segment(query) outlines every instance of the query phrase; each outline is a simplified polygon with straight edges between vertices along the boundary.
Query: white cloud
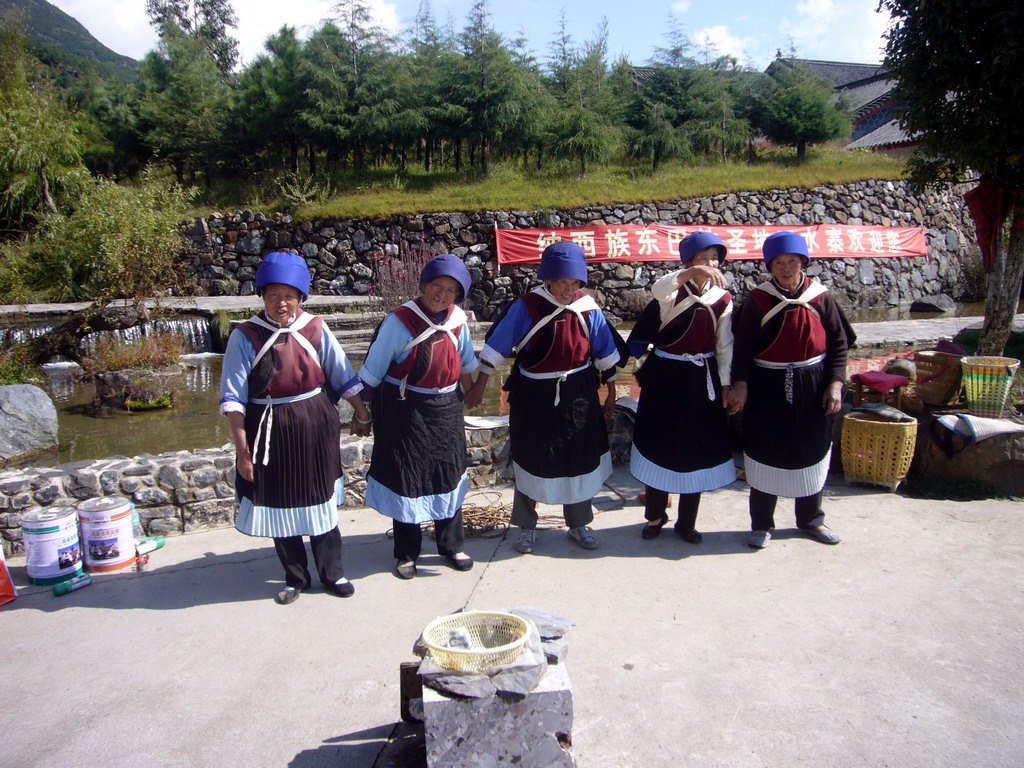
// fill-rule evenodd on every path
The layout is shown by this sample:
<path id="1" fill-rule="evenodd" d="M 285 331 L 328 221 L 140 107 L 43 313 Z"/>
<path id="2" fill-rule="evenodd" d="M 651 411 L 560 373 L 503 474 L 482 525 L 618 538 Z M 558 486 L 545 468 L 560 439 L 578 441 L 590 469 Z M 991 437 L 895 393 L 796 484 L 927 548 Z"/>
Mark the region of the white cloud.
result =
<path id="1" fill-rule="evenodd" d="M 738 37 L 730 33 L 728 27 L 721 25 L 716 25 L 701 29 L 691 36 L 694 45 L 695 55 L 699 58 L 703 56 L 706 48 L 711 47 L 710 55 L 714 57 L 726 55 L 734 57 L 738 60 L 743 61 L 750 42 L 747 38 Z"/>
<path id="2" fill-rule="evenodd" d="M 676 2 L 672 3 L 671 8 L 672 11 L 678 14 L 683 14 L 687 12 L 690 8 L 691 4 L 690 0 L 677 0 Z"/>
<path id="3" fill-rule="evenodd" d="M 51 0 L 55 5 L 79 21 L 101 42 L 112 50 L 139 60 L 157 45 L 158 36 L 150 25 L 143 0 Z M 336 0 L 290 0 L 286 4 L 276 0 L 234 0 L 233 5 L 239 20 L 238 26 L 230 32 L 238 40 L 240 59 L 243 64 L 252 60 L 263 51 L 265 40 L 286 24 L 295 27 L 300 37 L 306 37 L 327 19 L 335 16 Z M 370 0 L 368 4 L 376 20 L 390 32 L 398 32 L 400 24 L 396 3 L 383 0 Z"/>
<path id="4" fill-rule="evenodd" d="M 888 17 L 877 12 L 877 0 L 843 0 L 841 4 L 830 0 L 799 0 L 795 7 L 796 20 L 787 20 L 780 24 L 781 33 L 793 41 L 799 57 L 841 61 L 870 63 L 881 61 L 881 37 L 887 27 Z"/>
<path id="5" fill-rule="evenodd" d="M 265 41 L 285 24 L 295 27 L 300 38 L 304 38 L 317 29 L 327 20 L 337 17 L 336 0 L 290 0 L 286 3 L 275 0 L 235 0 L 234 5 L 239 22 L 235 35 L 239 42 L 239 53 L 242 64 L 252 60 L 263 51 Z M 368 5 L 372 14 L 379 24 L 391 33 L 399 30 L 399 20 L 395 4 L 381 0 L 369 0 Z"/>

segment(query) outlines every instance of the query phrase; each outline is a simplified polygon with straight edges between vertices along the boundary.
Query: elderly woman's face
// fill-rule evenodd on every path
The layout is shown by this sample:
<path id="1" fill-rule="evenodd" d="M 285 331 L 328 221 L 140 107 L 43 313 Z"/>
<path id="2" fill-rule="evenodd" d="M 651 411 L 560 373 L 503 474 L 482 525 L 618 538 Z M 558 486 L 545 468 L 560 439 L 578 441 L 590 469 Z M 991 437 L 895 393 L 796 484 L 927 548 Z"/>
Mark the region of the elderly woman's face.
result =
<path id="1" fill-rule="evenodd" d="M 286 325 L 297 312 L 301 299 L 301 293 L 295 287 L 280 283 L 270 283 L 264 287 L 262 298 L 264 302 L 266 315 L 280 325 Z"/>
<path id="2" fill-rule="evenodd" d="M 448 309 L 458 298 L 460 290 L 460 284 L 454 279 L 447 276 L 441 276 L 420 285 L 421 296 L 424 304 L 430 312 L 437 313 Z"/>
<path id="3" fill-rule="evenodd" d="M 559 278 L 555 279 L 549 279 L 544 281 L 547 290 L 561 303 L 566 305 L 571 303 L 575 294 L 581 287 L 582 283 L 577 280 L 569 278 Z"/>
<path id="4" fill-rule="evenodd" d="M 691 259 L 687 266 L 691 267 L 698 266 L 705 266 L 717 268 L 719 264 L 719 250 L 716 246 L 712 246 L 698 252 Z"/>
<path id="5" fill-rule="evenodd" d="M 783 254 L 774 258 L 769 264 L 769 271 L 781 287 L 787 290 L 793 290 L 799 286 L 803 277 L 803 258 L 798 254 Z"/>

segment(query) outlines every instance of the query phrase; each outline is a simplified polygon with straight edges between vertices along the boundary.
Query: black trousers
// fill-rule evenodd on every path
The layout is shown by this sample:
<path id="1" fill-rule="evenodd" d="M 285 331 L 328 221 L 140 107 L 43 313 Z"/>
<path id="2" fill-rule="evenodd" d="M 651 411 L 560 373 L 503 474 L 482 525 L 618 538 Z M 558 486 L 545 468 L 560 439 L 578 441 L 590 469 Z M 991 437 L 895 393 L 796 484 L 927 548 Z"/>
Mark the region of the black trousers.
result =
<path id="1" fill-rule="evenodd" d="M 679 494 L 679 502 L 678 519 L 674 527 L 682 533 L 689 533 L 694 530 L 701 497 L 701 493 Z M 645 486 L 645 518 L 650 521 L 660 520 L 666 511 L 669 498 L 668 492 Z"/>
<path id="2" fill-rule="evenodd" d="M 761 530 L 768 531 L 774 528 L 774 513 L 778 497 L 755 489 L 751 487 L 749 499 L 749 508 L 751 520 L 751 530 Z M 825 516 L 821 508 L 822 492 L 794 499 L 794 504 L 797 527 L 805 529 L 810 528 L 816 528 L 824 523 Z"/>
<path id="3" fill-rule="evenodd" d="M 461 507 L 451 518 L 435 520 L 434 527 L 438 553 L 444 557 L 451 557 L 464 550 L 464 523 Z M 393 524 L 394 540 L 394 556 L 400 562 L 417 560 L 421 552 L 422 540 L 421 524 L 400 522 L 396 520 Z"/>
<path id="4" fill-rule="evenodd" d="M 325 534 L 309 537 L 317 572 L 320 580 L 325 585 L 333 585 L 344 576 L 342 561 L 342 541 L 340 530 L 336 527 Z M 306 550 L 302 536 L 274 537 L 275 549 L 285 571 L 285 585 L 303 590 L 309 587 L 311 583 Z"/>
<path id="5" fill-rule="evenodd" d="M 538 521 L 538 514 L 536 510 L 537 502 L 524 494 L 517 488 L 514 492 L 513 507 L 510 520 L 511 524 L 526 529 L 535 529 Z M 575 503 L 562 505 L 565 522 L 569 528 L 576 528 L 589 525 L 594 519 L 592 504 L 590 500 Z"/>

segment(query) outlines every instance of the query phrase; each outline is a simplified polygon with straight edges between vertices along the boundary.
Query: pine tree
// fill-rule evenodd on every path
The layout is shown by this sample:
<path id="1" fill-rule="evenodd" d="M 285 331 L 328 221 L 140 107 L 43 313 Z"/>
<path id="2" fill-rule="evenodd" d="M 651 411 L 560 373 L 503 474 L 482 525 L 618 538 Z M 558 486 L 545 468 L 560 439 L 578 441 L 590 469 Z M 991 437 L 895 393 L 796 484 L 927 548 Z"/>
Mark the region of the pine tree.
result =
<path id="1" fill-rule="evenodd" d="M 152 23 L 163 37 L 165 28 L 201 41 L 211 59 L 215 62 L 222 77 L 228 78 L 238 60 L 237 41 L 228 34 L 228 29 L 237 26 L 237 17 L 229 0 L 146 0 L 146 9 Z"/>

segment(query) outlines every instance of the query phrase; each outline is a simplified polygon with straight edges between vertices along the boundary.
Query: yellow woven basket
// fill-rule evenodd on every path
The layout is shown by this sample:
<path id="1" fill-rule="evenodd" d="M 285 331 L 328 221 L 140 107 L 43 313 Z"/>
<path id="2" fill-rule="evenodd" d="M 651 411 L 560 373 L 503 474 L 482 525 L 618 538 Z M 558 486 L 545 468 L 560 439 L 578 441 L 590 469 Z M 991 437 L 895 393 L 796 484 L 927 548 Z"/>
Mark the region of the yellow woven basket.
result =
<path id="1" fill-rule="evenodd" d="M 477 672 L 493 667 L 511 663 L 521 655 L 528 635 L 528 625 L 525 620 L 512 614 L 490 611 L 467 611 L 437 618 L 424 629 L 422 637 L 423 641 L 438 664 L 447 669 L 462 671 Z M 449 647 L 452 630 L 464 630 L 464 636 L 468 635 L 469 648 Z"/>
<path id="2" fill-rule="evenodd" d="M 962 379 L 961 356 L 929 350 L 922 350 L 915 353 L 916 380 L 915 389 L 917 398 L 923 402 L 932 405 L 947 405 L 957 401 L 962 387 Z"/>
<path id="3" fill-rule="evenodd" d="M 961 359 L 967 401 L 971 413 L 976 416 L 992 418 L 1001 418 L 1021 361 L 1013 358 L 1001 357 L 972 356 Z"/>
<path id="4" fill-rule="evenodd" d="M 894 422 L 859 413 L 849 413 L 844 417 L 841 438 L 841 453 L 846 485 L 856 482 L 884 486 L 893 492 L 904 481 L 909 471 L 916 443 L 917 421 Z"/>

